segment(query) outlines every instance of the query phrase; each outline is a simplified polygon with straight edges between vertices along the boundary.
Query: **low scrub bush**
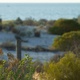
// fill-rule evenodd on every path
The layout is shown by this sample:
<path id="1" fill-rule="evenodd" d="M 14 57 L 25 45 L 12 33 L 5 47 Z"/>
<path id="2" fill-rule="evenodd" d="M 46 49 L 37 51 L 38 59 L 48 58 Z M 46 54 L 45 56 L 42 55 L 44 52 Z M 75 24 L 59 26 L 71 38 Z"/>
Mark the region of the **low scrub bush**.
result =
<path id="1" fill-rule="evenodd" d="M 50 32 L 48 33 L 54 34 L 61 35 L 67 32 L 74 31 L 79 31 L 80 29 L 80 24 L 76 23 L 78 22 L 71 19 L 60 19 L 54 22 L 56 23 L 54 23 L 53 27 L 50 27 L 48 31 Z"/>
<path id="2" fill-rule="evenodd" d="M 78 51 L 79 53 L 80 49 L 80 31 L 71 31 L 73 32 L 66 33 L 59 37 L 55 38 L 55 39 L 52 46 L 56 49 L 58 50 L 65 51 L 73 51 L 77 52 Z"/>
<path id="3" fill-rule="evenodd" d="M 71 52 L 70 52 L 66 54 L 65 55 L 64 57 L 60 59 L 60 61 L 56 63 L 50 62 L 45 64 L 44 67 L 44 73 L 41 74 L 41 78 L 43 78 L 45 80 L 76 80 L 74 79 L 79 80 L 80 78 L 80 58 L 77 58 L 75 54 Z"/>
<path id="4" fill-rule="evenodd" d="M 25 58 L 20 61 L 16 59 L 14 60 L 9 61 L 11 62 L 6 62 L 4 61 L 0 62 L 1 66 L 0 64 L 0 80 L 32 80 L 32 77 L 35 70 L 33 66 L 32 58 L 27 55 L 26 58 Z"/>

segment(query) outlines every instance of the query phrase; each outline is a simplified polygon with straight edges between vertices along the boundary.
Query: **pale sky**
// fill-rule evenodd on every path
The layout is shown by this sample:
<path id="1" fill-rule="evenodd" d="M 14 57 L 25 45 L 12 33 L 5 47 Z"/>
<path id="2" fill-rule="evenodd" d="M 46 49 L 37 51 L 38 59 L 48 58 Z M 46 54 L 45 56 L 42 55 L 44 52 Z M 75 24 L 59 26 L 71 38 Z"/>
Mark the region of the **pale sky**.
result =
<path id="1" fill-rule="evenodd" d="M 0 3 L 4 3 L 2 2 L 7 3 L 5 2 L 10 3 L 14 2 L 19 3 L 26 3 L 24 2 L 29 3 L 80 3 L 80 0 L 0 0 Z"/>

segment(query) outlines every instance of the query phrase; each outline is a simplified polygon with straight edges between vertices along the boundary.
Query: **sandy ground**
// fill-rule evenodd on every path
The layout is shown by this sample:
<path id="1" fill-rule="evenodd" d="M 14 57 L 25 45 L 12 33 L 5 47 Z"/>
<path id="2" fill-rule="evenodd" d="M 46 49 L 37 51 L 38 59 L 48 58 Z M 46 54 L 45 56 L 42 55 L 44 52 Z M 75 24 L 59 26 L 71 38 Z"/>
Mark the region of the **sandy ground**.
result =
<path id="1" fill-rule="evenodd" d="M 27 46 L 25 47 L 29 46 L 33 47 L 36 46 L 40 46 L 48 48 L 49 47 L 52 45 L 53 41 L 56 36 L 54 35 L 52 35 L 45 33 L 44 34 L 42 33 L 40 38 L 33 37 L 29 38 L 27 37 L 23 37 L 24 40 L 28 40 L 28 42 L 26 43 L 22 42 L 22 46 Z M 24 54 L 29 54 L 32 58 L 33 56 L 33 60 L 35 60 L 48 61 L 53 55 L 54 57 L 54 53 L 52 52 L 34 52 L 26 51 L 22 51 L 22 58 L 26 55 Z M 0 44 L 4 42 L 11 42 L 15 44 L 16 44 L 16 42 L 15 35 L 13 33 L 9 32 L 0 32 Z M 16 55 L 16 51 L 8 51 L 4 49 L 3 48 L 4 55 L 4 59 L 7 59 L 6 55 L 7 57 L 7 53 L 9 53 L 9 52 L 13 54 L 15 57 Z"/>

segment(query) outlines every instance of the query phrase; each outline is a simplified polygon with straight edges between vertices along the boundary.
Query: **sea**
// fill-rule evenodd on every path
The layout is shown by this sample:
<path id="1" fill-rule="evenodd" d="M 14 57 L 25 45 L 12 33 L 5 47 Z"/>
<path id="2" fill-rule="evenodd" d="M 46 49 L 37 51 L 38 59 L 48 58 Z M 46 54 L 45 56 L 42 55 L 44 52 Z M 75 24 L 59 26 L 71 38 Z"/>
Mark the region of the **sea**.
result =
<path id="1" fill-rule="evenodd" d="M 80 14 L 80 3 L 0 3 L 0 17 L 4 20 L 13 20 L 11 19 L 15 20 L 18 16 L 19 17 L 24 20 L 28 18 L 33 18 L 37 20 L 41 19 L 54 20 L 61 18 L 69 18 L 69 19 L 73 18 L 77 18 Z"/>

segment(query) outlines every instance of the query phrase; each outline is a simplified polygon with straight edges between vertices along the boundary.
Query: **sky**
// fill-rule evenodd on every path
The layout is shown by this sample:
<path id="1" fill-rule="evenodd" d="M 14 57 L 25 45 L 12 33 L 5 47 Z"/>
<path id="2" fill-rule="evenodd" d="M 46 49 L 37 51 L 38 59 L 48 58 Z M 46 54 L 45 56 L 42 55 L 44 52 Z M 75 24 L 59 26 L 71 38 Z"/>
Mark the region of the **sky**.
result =
<path id="1" fill-rule="evenodd" d="M 0 0 L 0 3 L 26 3 L 24 2 L 29 3 L 80 3 L 80 0 Z"/>

